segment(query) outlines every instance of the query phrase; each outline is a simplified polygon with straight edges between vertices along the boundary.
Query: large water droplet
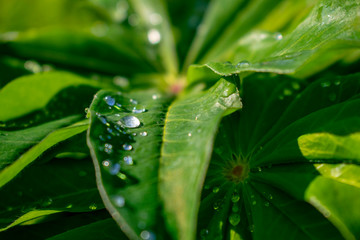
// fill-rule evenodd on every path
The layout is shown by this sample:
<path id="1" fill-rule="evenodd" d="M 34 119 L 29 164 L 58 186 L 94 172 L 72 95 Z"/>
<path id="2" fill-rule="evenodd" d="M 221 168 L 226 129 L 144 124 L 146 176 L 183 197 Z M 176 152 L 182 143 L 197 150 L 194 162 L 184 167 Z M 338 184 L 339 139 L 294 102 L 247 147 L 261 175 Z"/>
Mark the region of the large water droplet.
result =
<path id="1" fill-rule="evenodd" d="M 123 207 L 125 204 L 125 198 L 123 196 L 117 195 L 118 196 L 114 196 L 113 199 L 114 204 L 118 207 Z"/>
<path id="2" fill-rule="evenodd" d="M 110 106 L 114 106 L 116 101 L 115 100 L 114 98 L 110 96 L 106 96 L 104 99 L 106 103 Z"/>
<path id="3" fill-rule="evenodd" d="M 131 156 L 125 156 L 123 159 L 126 164 L 129 165 L 133 165 L 133 160 Z"/>
<path id="4" fill-rule="evenodd" d="M 140 120 L 137 117 L 133 116 L 126 116 L 122 118 L 121 118 L 117 123 L 123 127 L 126 128 L 135 128 L 139 127 L 141 123 L 140 124 Z"/>
<path id="5" fill-rule="evenodd" d="M 251 66 L 249 65 L 251 64 L 247 61 L 245 60 L 240 62 L 235 66 L 238 68 L 242 68 Z"/>
<path id="6" fill-rule="evenodd" d="M 129 151 L 133 149 L 132 145 L 127 144 L 123 144 L 123 146 L 122 146 L 125 151 Z"/>
<path id="7" fill-rule="evenodd" d="M 148 31 L 147 37 L 149 42 L 154 45 L 159 43 L 161 40 L 161 35 L 159 31 L 157 29 L 153 28 Z"/>
<path id="8" fill-rule="evenodd" d="M 229 221 L 231 225 L 235 226 L 239 224 L 240 220 L 240 215 L 236 213 L 232 213 L 229 218 Z"/>

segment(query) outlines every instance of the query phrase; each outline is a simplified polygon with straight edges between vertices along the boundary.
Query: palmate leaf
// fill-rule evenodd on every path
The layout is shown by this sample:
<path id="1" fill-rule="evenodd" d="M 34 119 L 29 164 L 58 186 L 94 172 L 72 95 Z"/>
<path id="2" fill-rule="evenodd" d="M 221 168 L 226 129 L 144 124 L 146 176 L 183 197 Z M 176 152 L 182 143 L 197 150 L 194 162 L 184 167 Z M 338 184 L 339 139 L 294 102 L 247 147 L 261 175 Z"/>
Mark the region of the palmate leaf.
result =
<path id="1" fill-rule="evenodd" d="M 267 75 L 252 76 L 244 79 L 242 87 L 243 110 L 224 119 L 218 135 L 203 191 L 199 215 L 198 236 L 207 239 L 221 238 L 250 239 L 355 239 L 360 238 L 358 224 L 360 217 L 357 209 L 359 192 L 358 188 L 359 138 L 360 125 L 359 104 L 360 74 L 341 77 L 321 79 L 305 87 L 294 80 L 288 81 Z M 269 84 L 266 90 L 255 87 L 265 81 Z"/>

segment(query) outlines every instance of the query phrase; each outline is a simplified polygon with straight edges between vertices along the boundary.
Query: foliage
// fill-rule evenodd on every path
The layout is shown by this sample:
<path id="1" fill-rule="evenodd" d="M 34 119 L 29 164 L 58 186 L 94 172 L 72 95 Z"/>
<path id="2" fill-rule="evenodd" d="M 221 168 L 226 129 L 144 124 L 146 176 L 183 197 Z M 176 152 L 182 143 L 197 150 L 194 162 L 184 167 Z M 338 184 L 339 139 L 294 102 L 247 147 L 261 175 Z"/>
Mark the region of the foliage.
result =
<path id="1" fill-rule="evenodd" d="M 360 76 L 359 70 L 360 48 L 360 3 L 356 0 L 331 1 L 259 0 L 164 1 L 156 0 L 62 0 L 46 1 L 0 0 L 0 206 L 0 239 L 159 239 L 230 239 L 234 240 L 267 239 L 360 239 Z"/>

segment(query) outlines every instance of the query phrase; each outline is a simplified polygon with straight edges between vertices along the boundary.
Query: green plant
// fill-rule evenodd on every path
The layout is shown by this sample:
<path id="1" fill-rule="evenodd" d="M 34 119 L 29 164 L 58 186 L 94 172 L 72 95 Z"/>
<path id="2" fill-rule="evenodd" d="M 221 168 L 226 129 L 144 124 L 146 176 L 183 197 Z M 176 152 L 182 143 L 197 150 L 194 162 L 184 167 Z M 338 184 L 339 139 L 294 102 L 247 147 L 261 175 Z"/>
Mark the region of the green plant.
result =
<path id="1" fill-rule="evenodd" d="M 356 0 L 331 1 L 259 0 L 166 1 L 154 0 L 71 0 L 37 1 L 0 1 L 0 87 L 0 235 L 1 239 L 234 239 L 360 239 L 360 98 L 359 48 L 360 44 L 360 3 Z"/>

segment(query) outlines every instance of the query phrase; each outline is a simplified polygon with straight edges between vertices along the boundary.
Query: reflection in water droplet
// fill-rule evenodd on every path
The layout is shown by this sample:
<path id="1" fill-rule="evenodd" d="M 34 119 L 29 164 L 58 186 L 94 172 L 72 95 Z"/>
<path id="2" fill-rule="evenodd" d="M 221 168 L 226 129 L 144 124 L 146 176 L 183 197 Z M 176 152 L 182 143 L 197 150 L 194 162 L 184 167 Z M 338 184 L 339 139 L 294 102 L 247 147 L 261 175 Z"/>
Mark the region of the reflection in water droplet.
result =
<path id="1" fill-rule="evenodd" d="M 123 159 L 126 164 L 129 165 L 133 165 L 133 160 L 131 156 L 125 156 Z"/>
<path id="2" fill-rule="evenodd" d="M 236 213 L 231 213 L 231 215 L 229 217 L 229 221 L 231 225 L 235 226 L 239 224 L 240 220 L 240 215 Z"/>
<path id="3" fill-rule="evenodd" d="M 156 29 L 153 28 L 148 31 L 147 37 L 149 42 L 154 45 L 159 43 L 161 40 L 161 36 L 160 32 Z"/>
<path id="4" fill-rule="evenodd" d="M 249 67 L 250 65 L 251 64 L 247 61 L 245 60 L 240 62 L 235 66 L 239 68 Z"/>
<path id="5" fill-rule="evenodd" d="M 114 106 L 115 102 L 115 99 L 110 96 L 106 96 L 104 99 L 106 103 L 110 106 Z"/>
<path id="6" fill-rule="evenodd" d="M 96 210 L 97 209 L 97 205 L 94 203 L 90 205 L 89 208 L 91 210 Z"/>
<path id="7" fill-rule="evenodd" d="M 117 123 L 123 127 L 126 128 L 135 128 L 139 127 L 141 123 L 140 124 L 140 120 L 137 117 L 133 116 L 126 116 L 122 118 L 121 118 Z"/>
<path id="8" fill-rule="evenodd" d="M 112 199 L 114 203 L 117 207 L 123 207 L 125 204 L 125 198 L 123 196 L 117 195 L 118 196 L 114 196 Z"/>
<path id="9" fill-rule="evenodd" d="M 133 149 L 132 145 L 127 144 L 123 144 L 123 146 L 122 146 L 125 151 L 129 151 Z"/>

